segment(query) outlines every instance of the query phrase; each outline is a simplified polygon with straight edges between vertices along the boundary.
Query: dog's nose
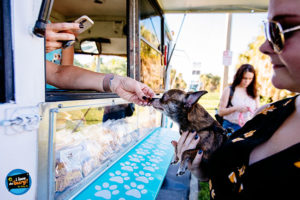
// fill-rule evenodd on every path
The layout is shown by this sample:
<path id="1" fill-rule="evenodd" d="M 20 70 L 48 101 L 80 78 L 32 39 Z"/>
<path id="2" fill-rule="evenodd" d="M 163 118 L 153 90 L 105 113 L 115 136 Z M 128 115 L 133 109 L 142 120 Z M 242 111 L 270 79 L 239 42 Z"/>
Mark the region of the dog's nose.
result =
<path id="1" fill-rule="evenodd" d="M 176 176 L 180 176 L 184 174 L 186 172 L 180 171 L 178 172 L 177 172 Z"/>
<path id="2" fill-rule="evenodd" d="M 159 99 L 161 98 L 152 98 L 148 101 L 152 102 Z"/>

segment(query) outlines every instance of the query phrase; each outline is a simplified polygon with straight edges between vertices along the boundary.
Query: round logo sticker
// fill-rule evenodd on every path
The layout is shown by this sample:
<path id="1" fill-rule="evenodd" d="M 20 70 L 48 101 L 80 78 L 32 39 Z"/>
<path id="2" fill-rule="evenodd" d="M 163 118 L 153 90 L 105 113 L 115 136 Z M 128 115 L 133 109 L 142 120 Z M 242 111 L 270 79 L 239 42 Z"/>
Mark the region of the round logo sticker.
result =
<path id="1" fill-rule="evenodd" d="M 24 170 L 20 169 L 14 169 L 16 170 L 12 170 L 7 176 L 5 181 L 8 191 L 16 195 L 21 195 L 25 193 L 30 189 L 31 185 L 31 179 L 29 173 Z"/>

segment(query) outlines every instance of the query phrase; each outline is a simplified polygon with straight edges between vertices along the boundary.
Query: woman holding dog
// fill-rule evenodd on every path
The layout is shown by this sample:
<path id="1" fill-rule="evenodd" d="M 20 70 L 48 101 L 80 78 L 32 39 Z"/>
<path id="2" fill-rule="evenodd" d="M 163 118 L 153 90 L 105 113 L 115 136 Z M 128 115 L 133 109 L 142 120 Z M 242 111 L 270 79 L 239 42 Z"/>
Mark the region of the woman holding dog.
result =
<path id="1" fill-rule="evenodd" d="M 239 67 L 235 75 L 233 82 L 231 86 L 225 88 L 221 97 L 219 108 L 219 115 L 223 117 L 223 122 L 222 126 L 226 129 L 230 128 L 234 131 L 239 129 L 249 120 L 253 117 L 254 113 L 259 106 L 259 99 L 257 94 L 256 83 L 256 77 L 255 70 L 253 66 L 249 64 L 244 64 Z"/>
<path id="2" fill-rule="evenodd" d="M 200 164 L 202 155 L 201 150 L 189 165 L 189 169 L 198 177 L 209 181 L 211 199 L 299 199 L 300 161 L 300 97 L 297 95 L 265 106 L 258 110 L 256 116 L 250 120 L 240 129 L 232 134 L 222 146 L 213 153 L 209 160 L 207 167 L 203 168 Z M 270 0 L 269 4 L 268 19 L 265 23 L 266 40 L 260 48 L 260 51 L 269 56 L 273 65 L 273 71 L 272 82 L 274 86 L 280 89 L 287 89 L 294 92 L 300 92 L 300 58 L 299 54 L 300 50 L 300 0 Z M 178 142 L 177 149 L 179 153 L 191 148 L 194 148 L 200 138 L 195 137 L 195 134 L 184 132 Z"/>

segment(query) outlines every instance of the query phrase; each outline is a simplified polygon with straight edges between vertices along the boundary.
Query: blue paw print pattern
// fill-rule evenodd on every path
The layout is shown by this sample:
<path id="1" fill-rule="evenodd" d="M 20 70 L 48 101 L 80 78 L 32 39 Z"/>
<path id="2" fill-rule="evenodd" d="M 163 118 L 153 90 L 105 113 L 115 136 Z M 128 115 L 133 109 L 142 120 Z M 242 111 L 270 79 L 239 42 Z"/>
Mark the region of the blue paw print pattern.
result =
<path id="1" fill-rule="evenodd" d="M 138 199 L 145 200 L 145 199 L 150 200 L 155 199 L 158 193 L 168 168 L 173 156 L 174 150 L 170 142 L 179 138 L 178 132 L 163 128 L 157 128 L 118 161 L 73 199 L 76 200 L 87 200 L 102 199 L 125 200 L 134 200 Z"/>

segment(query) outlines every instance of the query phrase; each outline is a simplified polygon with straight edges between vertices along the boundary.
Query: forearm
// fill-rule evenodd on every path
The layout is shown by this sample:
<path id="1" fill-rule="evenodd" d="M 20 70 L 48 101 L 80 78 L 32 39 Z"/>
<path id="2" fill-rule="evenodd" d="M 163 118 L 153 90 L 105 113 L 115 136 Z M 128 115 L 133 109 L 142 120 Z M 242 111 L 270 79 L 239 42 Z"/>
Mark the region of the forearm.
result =
<path id="1" fill-rule="evenodd" d="M 62 58 L 61 65 L 73 65 L 74 57 L 74 47 L 72 46 L 70 47 L 69 47 L 65 49 L 62 50 Z"/>
<path id="2" fill-rule="evenodd" d="M 235 107 L 229 107 L 227 108 L 219 108 L 219 115 L 222 116 L 228 115 L 234 112 L 236 112 L 236 111 Z"/>
<path id="3" fill-rule="evenodd" d="M 95 90 L 100 92 L 104 92 L 103 89 L 102 85 L 103 79 L 105 74 L 93 72 L 88 70 L 84 69 L 71 65 L 63 65 L 58 67 L 57 66 L 56 70 L 47 70 L 46 79 L 47 77 L 47 83 L 59 88 L 64 89 L 82 89 Z"/>

